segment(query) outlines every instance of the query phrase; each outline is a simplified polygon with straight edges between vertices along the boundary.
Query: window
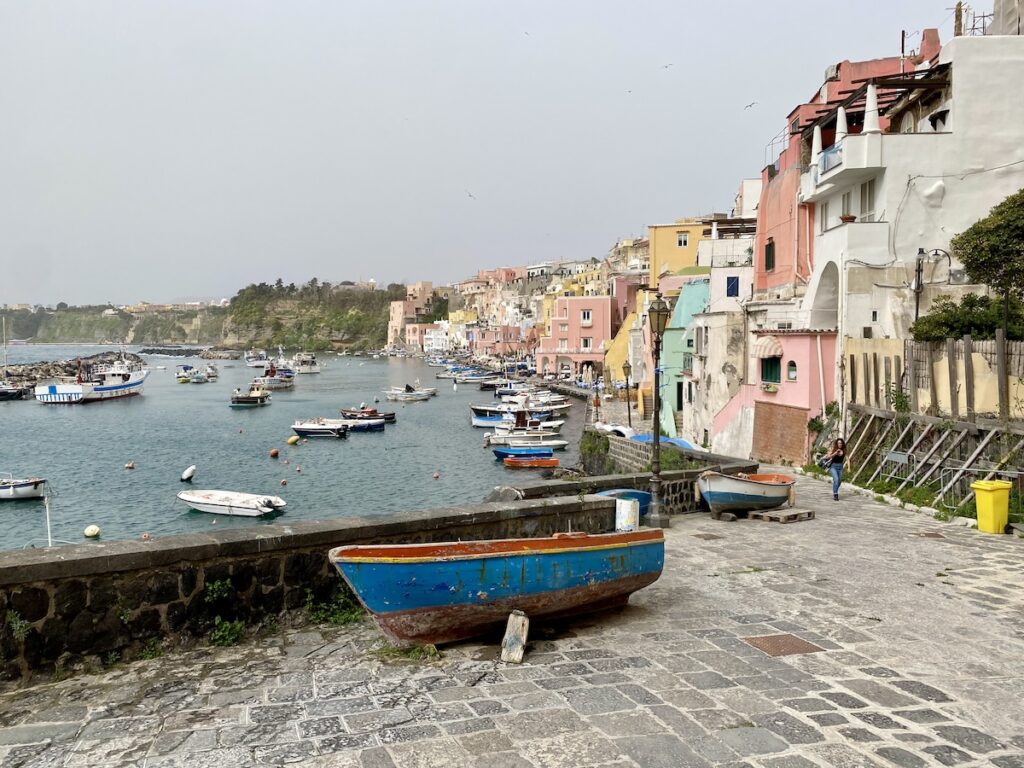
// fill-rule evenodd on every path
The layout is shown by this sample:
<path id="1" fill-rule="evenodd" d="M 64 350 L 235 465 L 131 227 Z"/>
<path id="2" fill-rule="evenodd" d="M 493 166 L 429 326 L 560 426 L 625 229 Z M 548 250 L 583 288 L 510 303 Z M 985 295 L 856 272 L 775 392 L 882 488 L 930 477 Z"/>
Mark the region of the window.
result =
<path id="1" fill-rule="evenodd" d="M 739 297 L 739 277 L 737 276 L 726 277 L 726 293 L 727 297 Z"/>
<path id="2" fill-rule="evenodd" d="M 791 360 L 787 365 L 787 381 L 792 382 L 797 381 L 797 366 L 796 362 Z"/>
<path id="3" fill-rule="evenodd" d="M 558 351 L 563 352 L 567 351 L 567 340 L 563 338 L 558 340 Z"/>
<path id="4" fill-rule="evenodd" d="M 581 311 L 581 323 L 584 325 L 590 325 L 592 322 L 592 310 L 586 309 Z"/>
<path id="5" fill-rule="evenodd" d="M 581 348 L 584 350 L 592 350 L 592 338 L 585 337 L 581 339 Z"/>
<path id="6" fill-rule="evenodd" d="M 820 206 L 820 232 L 823 233 L 828 230 L 829 207 L 828 202 L 822 202 Z"/>
<path id="7" fill-rule="evenodd" d="M 687 402 L 693 403 L 693 382 L 687 382 Z"/>
<path id="8" fill-rule="evenodd" d="M 841 212 L 843 216 L 851 214 L 852 191 L 846 191 L 841 198 Z"/>
<path id="9" fill-rule="evenodd" d="M 878 311 L 876 310 L 872 310 L 871 314 L 871 318 L 872 322 L 877 322 L 878 318 Z"/>
<path id="10" fill-rule="evenodd" d="M 559 330 L 564 333 L 564 332 L 568 332 L 569 328 L 568 324 L 567 323 L 563 323 L 561 324 L 560 325 Z"/>
<path id="11" fill-rule="evenodd" d="M 860 185 L 860 215 L 862 220 L 866 220 L 866 216 L 873 215 L 875 207 L 875 180 L 872 179 Z"/>
<path id="12" fill-rule="evenodd" d="M 769 238 L 765 246 L 764 265 L 764 269 L 767 273 L 773 271 L 775 266 L 775 247 L 773 238 Z"/>
<path id="13" fill-rule="evenodd" d="M 761 359 L 761 381 L 764 383 L 781 383 L 781 357 L 770 357 Z"/>
<path id="14" fill-rule="evenodd" d="M 688 232 L 677 232 L 677 247 L 684 248 L 688 246 Z"/>

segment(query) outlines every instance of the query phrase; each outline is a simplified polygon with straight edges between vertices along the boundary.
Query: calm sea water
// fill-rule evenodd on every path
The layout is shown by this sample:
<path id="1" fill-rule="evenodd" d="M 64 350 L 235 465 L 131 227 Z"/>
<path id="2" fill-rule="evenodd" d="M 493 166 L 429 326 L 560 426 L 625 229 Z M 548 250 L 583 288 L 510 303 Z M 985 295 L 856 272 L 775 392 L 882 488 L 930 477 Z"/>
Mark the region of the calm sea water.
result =
<path id="1" fill-rule="evenodd" d="M 507 469 L 482 447 L 485 430 L 471 428 L 469 403 L 493 401 L 493 394 L 466 383 L 454 391 L 451 380 L 434 381 L 436 370 L 415 359 L 370 359 L 325 355 L 323 374 L 298 376 L 294 391 L 274 392 L 270 407 L 239 410 L 229 408 L 231 390 L 245 385 L 254 374 L 240 361 L 218 361 L 220 380 L 202 385 L 178 384 L 173 376 L 176 363 L 206 363 L 197 359 L 147 357 L 150 374 L 142 396 L 81 406 L 44 405 L 33 401 L 0 403 L 0 472 L 46 477 L 50 481 L 53 537 L 66 542 L 83 543 L 82 530 L 89 524 L 100 525 L 105 540 L 195 532 L 219 528 L 386 513 L 478 502 L 495 486 L 540 478 L 540 472 Z M 283 514 L 271 520 L 232 518 L 189 511 L 174 495 L 187 486 L 178 477 L 191 464 L 198 465 L 193 487 L 279 495 L 289 503 Z M 294 419 L 338 415 L 338 409 L 371 402 L 379 396 L 379 409 L 397 411 L 397 422 L 382 433 L 351 434 L 347 440 L 315 439 L 296 446 L 285 445 Z M 0 502 L 1 550 L 46 545 L 45 517 L 42 502 Z M 9 348 L 10 363 L 72 358 L 101 352 L 105 347 L 29 345 Z M 381 390 L 420 379 L 423 386 L 438 386 L 438 396 L 422 403 L 387 403 Z M 563 436 L 571 446 L 558 454 L 564 464 L 575 464 L 584 408 L 572 407 Z M 280 450 L 279 459 L 268 458 L 272 447 Z M 123 468 L 133 460 L 135 470 Z"/>

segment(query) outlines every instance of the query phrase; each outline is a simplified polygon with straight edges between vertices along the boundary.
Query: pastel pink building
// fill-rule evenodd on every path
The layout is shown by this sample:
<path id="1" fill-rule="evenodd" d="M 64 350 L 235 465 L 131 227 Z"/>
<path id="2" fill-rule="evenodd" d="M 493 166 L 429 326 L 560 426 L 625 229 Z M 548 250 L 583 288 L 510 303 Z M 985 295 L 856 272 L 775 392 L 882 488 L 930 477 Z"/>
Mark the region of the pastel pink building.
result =
<path id="1" fill-rule="evenodd" d="M 551 335 L 542 337 L 536 355 L 537 371 L 553 373 L 568 371 L 575 375 L 582 374 L 587 368 L 596 373 L 602 370 L 605 350 L 614 336 L 613 319 L 613 298 L 609 296 L 565 296 L 555 299 L 551 320 Z"/>
<path id="2" fill-rule="evenodd" d="M 467 332 L 470 349 L 474 355 L 482 356 L 503 357 L 514 356 L 522 354 L 525 348 L 525 341 L 521 330 L 518 326 L 502 325 L 493 327 L 479 327 Z"/>
<path id="3" fill-rule="evenodd" d="M 406 346 L 420 351 L 424 351 L 424 343 L 427 332 L 439 329 L 439 325 L 435 323 L 407 323 L 405 326 L 405 342 Z"/>

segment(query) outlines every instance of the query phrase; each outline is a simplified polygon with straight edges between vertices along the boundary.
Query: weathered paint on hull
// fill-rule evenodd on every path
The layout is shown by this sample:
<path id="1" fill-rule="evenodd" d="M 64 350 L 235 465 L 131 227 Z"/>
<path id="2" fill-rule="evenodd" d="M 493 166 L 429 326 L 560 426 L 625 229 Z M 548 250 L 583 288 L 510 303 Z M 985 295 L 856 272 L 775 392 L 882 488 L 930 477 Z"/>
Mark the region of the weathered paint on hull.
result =
<path id="1" fill-rule="evenodd" d="M 730 476 L 709 471 L 702 474 L 698 479 L 698 486 L 702 496 L 707 502 L 712 512 L 743 511 L 770 509 L 781 506 L 789 501 L 795 479 L 781 475 Z"/>
<path id="2" fill-rule="evenodd" d="M 346 582 L 385 632 L 399 641 L 442 643 L 473 637 L 504 621 L 510 611 L 519 608 L 535 619 L 593 610 L 612 602 L 624 603 L 630 593 L 657 580 L 664 564 L 664 537 L 660 530 L 650 530 L 598 535 L 573 534 L 547 538 L 465 542 L 434 545 L 374 545 L 341 547 L 331 551 L 330 558 Z"/>

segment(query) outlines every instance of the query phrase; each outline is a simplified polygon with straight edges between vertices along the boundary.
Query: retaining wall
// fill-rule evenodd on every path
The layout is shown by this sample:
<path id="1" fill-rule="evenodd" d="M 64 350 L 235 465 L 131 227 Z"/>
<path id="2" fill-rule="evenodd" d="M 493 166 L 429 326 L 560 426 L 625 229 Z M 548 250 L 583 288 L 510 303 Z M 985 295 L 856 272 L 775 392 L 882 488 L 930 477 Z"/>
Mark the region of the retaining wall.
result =
<path id="1" fill-rule="evenodd" d="M 329 548 L 347 544 L 393 542 L 405 543 L 543 536 L 566 530 L 600 533 L 614 527 L 615 500 L 594 496 L 539 498 L 540 494 L 523 501 L 491 503 L 368 518 L 346 518 L 160 538 L 146 541 L 123 541 L 0 553 L 0 678 L 11 679 L 96 657 L 133 657 L 153 638 L 205 635 L 213 627 L 216 616 L 249 622 L 304 605 L 309 594 L 317 601 L 329 601 L 343 584 L 326 557 Z M 215 599 L 207 584 L 230 581 L 230 590 Z"/>

